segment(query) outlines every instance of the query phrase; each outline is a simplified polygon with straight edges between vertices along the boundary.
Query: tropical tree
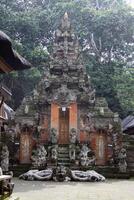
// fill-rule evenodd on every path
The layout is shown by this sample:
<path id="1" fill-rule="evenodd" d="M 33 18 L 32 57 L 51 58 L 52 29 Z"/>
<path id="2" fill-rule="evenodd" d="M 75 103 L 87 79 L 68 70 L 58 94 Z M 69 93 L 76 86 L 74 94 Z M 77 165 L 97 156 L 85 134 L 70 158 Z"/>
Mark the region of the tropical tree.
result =
<path id="1" fill-rule="evenodd" d="M 14 104 L 16 108 L 19 105 L 24 95 L 30 92 L 41 76 L 43 69 L 48 63 L 49 59 L 49 55 L 48 51 L 51 52 L 53 37 L 53 32 L 57 27 L 63 14 L 67 11 L 71 19 L 75 31 L 79 38 L 80 43 L 82 47 L 82 52 L 87 69 L 87 71 L 90 75 L 98 96 L 104 96 L 107 100 L 111 109 L 114 111 L 119 112 L 122 117 L 130 113 L 130 109 L 134 110 L 132 95 L 130 93 L 133 89 L 133 74 L 128 74 L 128 69 L 132 64 L 134 48 L 133 34 L 134 32 L 134 18 L 133 9 L 128 6 L 124 0 L 72 0 L 68 1 L 64 0 L 9 0 L 11 1 L 2 0 L 0 6 L 0 21 L 1 29 L 7 33 L 13 39 L 15 48 L 32 63 L 36 67 L 25 72 L 14 73 L 5 77 L 0 79 L 7 83 L 8 79 L 8 84 L 12 89 L 14 94 L 21 88 L 21 94 L 17 99 L 14 95 Z M 120 94 L 127 94 L 128 93 L 131 95 L 126 97 Z M 123 88 L 123 93 L 121 89 L 121 88 Z"/>

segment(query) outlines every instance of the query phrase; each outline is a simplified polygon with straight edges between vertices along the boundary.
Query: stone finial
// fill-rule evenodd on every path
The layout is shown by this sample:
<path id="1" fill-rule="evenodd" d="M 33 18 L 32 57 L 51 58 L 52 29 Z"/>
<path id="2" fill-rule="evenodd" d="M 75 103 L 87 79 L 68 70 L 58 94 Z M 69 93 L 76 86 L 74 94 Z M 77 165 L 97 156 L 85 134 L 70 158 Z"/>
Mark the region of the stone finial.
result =
<path id="1" fill-rule="evenodd" d="M 68 13 L 66 11 L 63 18 L 65 19 L 63 20 L 68 20 Z"/>
<path id="2" fill-rule="evenodd" d="M 71 28 L 70 20 L 69 19 L 68 14 L 69 13 L 65 12 L 64 17 L 63 15 L 61 26 L 62 30 L 66 31 L 67 30 Z"/>

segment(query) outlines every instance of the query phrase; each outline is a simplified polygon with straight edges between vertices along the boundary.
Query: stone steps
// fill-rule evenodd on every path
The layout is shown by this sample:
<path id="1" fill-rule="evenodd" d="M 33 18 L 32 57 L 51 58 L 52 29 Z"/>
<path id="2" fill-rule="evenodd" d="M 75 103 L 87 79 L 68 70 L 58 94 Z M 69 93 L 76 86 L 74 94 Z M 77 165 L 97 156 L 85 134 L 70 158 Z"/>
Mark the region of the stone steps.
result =
<path id="1" fill-rule="evenodd" d="M 58 165 L 69 166 L 70 166 L 69 151 L 69 150 L 68 146 L 59 146 L 58 151 Z"/>
<path id="2" fill-rule="evenodd" d="M 70 163 L 66 162 L 58 162 L 59 167 L 60 166 L 69 167 L 70 165 Z"/>
<path id="3" fill-rule="evenodd" d="M 65 161 L 69 161 L 71 159 L 64 157 L 60 158 L 62 157 L 58 157 L 58 162 L 60 160 L 61 162 L 61 160 Z"/>
<path id="4" fill-rule="evenodd" d="M 69 154 L 64 154 L 58 153 L 58 158 L 69 158 Z"/>

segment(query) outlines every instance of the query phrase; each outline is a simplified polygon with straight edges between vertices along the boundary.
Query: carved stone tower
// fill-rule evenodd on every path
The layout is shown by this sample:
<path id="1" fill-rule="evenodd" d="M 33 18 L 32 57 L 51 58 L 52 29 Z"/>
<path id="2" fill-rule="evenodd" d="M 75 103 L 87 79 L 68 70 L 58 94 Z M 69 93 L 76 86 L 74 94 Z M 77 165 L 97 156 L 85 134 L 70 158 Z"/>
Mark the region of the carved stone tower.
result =
<path id="1" fill-rule="evenodd" d="M 120 138 L 120 125 L 118 117 L 108 107 L 107 103 L 104 98 L 95 98 L 95 90 L 91 87 L 90 78 L 83 63 L 81 49 L 78 40 L 73 31 L 67 13 L 65 14 L 58 29 L 56 30 L 53 45 L 53 51 L 48 68 L 47 67 L 41 80 L 33 92 L 32 97 L 26 97 L 19 108 L 16 113 L 16 123 L 20 123 L 20 159 L 21 163 L 29 162 L 32 148 L 37 142 L 44 145 L 44 146 L 49 149 L 54 145 L 58 145 L 54 148 L 66 147 L 64 148 L 71 149 L 70 153 L 76 162 L 79 156 L 75 155 L 75 151 L 76 143 L 80 149 L 82 145 L 86 143 L 94 155 L 95 159 L 94 165 L 105 165 L 117 159 L 119 151 L 121 147 Z M 24 142 L 21 141 L 28 140 L 27 133 L 29 134 L 29 141 L 25 145 L 29 144 L 29 152 L 25 152 L 27 148 L 24 147 Z M 85 147 L 81 149 L 87 149 Z"/>

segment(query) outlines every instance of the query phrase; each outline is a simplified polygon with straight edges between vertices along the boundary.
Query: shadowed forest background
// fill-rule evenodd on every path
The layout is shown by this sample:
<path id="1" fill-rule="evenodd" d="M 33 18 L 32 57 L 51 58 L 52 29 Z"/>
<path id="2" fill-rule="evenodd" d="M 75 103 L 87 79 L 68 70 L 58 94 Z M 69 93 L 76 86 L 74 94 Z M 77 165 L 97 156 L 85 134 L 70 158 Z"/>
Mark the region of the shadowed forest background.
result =
<path id="1" fill-rule="evenodd" d="M 10 36 L 13 40 L 14 48 L 22 55 L 31 62 L 34 68 L 25 71 L 15 72 L 5 75 L 0 75 L 0 81 L 6 84 L 11 90 L 13 95 L 12 102 L 9 104 L 15 109 L 19 106 L 24 96 L 30 93 L 45 71 L 44 69 L 49 65 L 49 60 L 52 49 L 52 43 L 54 34 L 53 31 L 59 26 L 59 21 L 66 11 L 67 11 L 71 19 L 74 30 L 79 39 L 82 48 L 81 51 L 84 57 L 84 62 L 91 79 L 92 84 L 95 89 L 98 96 L 104 96 L 107 100 L 109 106 L 114 112 L 118 112 L 122 118 L 130 114 L 134 114 L 134 59 L 134 10 L 126 4 L 124 0 L 54 0 L 1 0 L 0 5 L 0 29 Z"/>

